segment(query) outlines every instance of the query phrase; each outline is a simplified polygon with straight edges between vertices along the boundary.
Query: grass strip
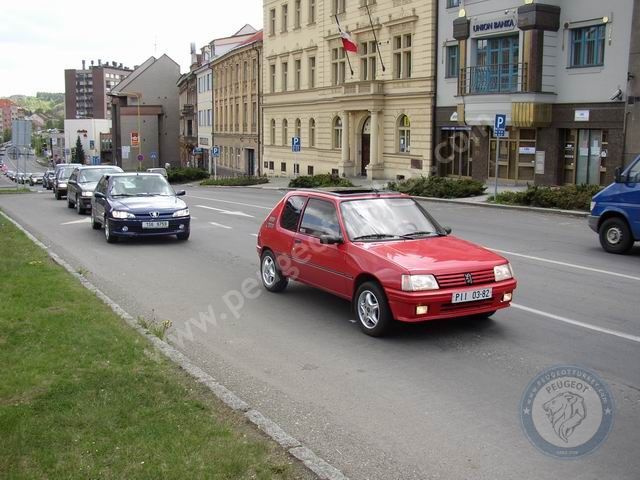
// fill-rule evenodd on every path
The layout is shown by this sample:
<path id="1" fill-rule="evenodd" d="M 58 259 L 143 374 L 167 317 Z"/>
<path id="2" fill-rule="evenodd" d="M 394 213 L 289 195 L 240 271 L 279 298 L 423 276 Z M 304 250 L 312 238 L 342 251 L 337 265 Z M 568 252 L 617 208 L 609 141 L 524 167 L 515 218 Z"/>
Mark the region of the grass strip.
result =
<path id="1" fill-rule="evenodd" d="M 0 477 L 13 479 L 52 478 L 84 479 L 89 478 L 158 478 L 265 479 L 312 478 L 310 473 L 250 425 L 243 416 L 228 409 L 203 386 L 196 382 L 158 353 L 106 306 L 55 263 L 4 217 L 0 216 L 0 271 L 3 279 L 0 290 Z"/>

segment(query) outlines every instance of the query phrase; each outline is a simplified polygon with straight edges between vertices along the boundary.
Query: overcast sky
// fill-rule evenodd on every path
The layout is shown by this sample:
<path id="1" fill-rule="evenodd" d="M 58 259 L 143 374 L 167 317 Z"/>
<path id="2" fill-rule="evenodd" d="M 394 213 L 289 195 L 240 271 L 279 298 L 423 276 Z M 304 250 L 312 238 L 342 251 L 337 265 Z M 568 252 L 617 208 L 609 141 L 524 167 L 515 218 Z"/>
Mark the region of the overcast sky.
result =
<path id="1" fill-rule="evenodd" d="M 116 61 L 130 67 L 140 64 L 152 55 L 159 56 L 165 53 L 179 63 L 183 73 L 187 71 L 190 60 L 190 43 L 195 41 L 197 49 L 214 38 L 232 35 L 247 22 L 257 29 L 262 28 L 262 0 L 203 1 L 199 0 L 171 3 L 169 9 L 161 2 L 148 2 L 113 0 L 106 2 L 82 2 L 62 0 L 54 2 L 47 0 L 2 0 L 0 11 L 0 97 L 18 94 L 35 95 L 37 91 L 52 92 L 64 92 L 64 69 L 69 68 L 81 68 L 81 62 L 84 58 L 89 66 L 90 60 Z"/>

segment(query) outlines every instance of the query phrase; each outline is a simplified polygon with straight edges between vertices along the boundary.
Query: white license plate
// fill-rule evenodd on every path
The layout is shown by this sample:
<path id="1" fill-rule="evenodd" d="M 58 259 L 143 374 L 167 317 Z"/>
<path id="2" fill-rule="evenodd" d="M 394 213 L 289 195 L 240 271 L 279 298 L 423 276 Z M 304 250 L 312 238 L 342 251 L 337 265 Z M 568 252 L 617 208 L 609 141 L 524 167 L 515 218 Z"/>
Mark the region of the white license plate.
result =
<path id="1" fill-rule="evenodd" d="M 142 222 L 142 228 L 149 229 L 155 229 L 168 228 L 169 226 L 169 222 L 167 221 L 150 221 L 148 222 Z"/>
<path id="2" fill-rule="evenodd" d="M 482 289 L 467 291 L 456 292 L 452 294 L 452 298 L 451 302 L 455 304 L 458 303 L 471 302 L 475 301 L 486 300 L 492 298 L 492 288 L 485 288 Z"/>

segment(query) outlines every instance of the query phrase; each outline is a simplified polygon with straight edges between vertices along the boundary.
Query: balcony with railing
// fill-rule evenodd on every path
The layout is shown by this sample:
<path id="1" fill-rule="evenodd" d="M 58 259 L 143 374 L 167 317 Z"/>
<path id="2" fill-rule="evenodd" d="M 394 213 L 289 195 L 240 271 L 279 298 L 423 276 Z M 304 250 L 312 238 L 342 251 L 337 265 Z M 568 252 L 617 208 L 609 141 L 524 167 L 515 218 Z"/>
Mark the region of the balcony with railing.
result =
<path id="1" fill-rule="evenodd" d="M 459 94 L 464 95 L 503 94 L 529 92 L 528 77 L 528 64 L 524 63 L 517 64 L 505 64 L 489 65 L 468 67 L 461 70 L 459 80 Z"/>

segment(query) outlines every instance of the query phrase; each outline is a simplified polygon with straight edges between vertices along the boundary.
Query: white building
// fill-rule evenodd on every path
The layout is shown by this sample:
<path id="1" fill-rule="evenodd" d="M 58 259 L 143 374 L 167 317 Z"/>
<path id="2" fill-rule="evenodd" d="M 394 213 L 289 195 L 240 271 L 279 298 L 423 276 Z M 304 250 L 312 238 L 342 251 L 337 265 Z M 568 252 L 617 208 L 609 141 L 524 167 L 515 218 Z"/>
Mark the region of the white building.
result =
<path id="1" fill-rule="evenodd" d="M 100 134 L 109 134 L 111 127 L 111 120 L 103 119 L 65 119 L 64 124 L 64 129 L 65 161 L 70 162 L 72 149 L 74 149 L 79 137 L 85 153 L 85 164 L 90 164 L 97 163 L 101 157 L 101 147 Z"/>

